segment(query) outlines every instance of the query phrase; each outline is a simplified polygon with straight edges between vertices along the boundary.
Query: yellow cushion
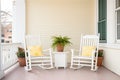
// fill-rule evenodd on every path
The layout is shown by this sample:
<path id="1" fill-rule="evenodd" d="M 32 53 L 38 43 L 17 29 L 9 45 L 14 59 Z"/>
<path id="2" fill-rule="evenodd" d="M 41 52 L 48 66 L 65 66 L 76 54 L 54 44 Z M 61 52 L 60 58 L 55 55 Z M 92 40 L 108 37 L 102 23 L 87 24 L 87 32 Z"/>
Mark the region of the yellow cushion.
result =
<path id="1" fill-rule="evenodd" d="M 28 47 L 30 48 L 30 52 L 31 56 L 43 56 L 42 51 L 42 47 L 40 46 L 30 46 L 32 47 Z"/>
<path id="2" fill-rule="evenodd" d="M 82 49 L 82 56 L 88 56 L 88 57 L 92 56 L 92 52 L 97 48 L 93 46 L 83 46 Z"/>

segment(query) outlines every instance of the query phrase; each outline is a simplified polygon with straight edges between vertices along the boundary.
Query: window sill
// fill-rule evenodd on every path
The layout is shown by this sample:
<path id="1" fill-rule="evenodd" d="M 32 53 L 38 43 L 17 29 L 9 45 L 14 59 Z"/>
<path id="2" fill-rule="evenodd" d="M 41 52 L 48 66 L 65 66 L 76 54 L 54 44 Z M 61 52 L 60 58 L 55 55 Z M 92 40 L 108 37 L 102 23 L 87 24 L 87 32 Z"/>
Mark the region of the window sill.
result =
<path id="1" fill-rule="evenodd" d="M 110 48 L 115 49 L 120 49 L 120 44 L 114 44 L 104 43 L 100 43 L 99 46 L 100 47 Z"/>

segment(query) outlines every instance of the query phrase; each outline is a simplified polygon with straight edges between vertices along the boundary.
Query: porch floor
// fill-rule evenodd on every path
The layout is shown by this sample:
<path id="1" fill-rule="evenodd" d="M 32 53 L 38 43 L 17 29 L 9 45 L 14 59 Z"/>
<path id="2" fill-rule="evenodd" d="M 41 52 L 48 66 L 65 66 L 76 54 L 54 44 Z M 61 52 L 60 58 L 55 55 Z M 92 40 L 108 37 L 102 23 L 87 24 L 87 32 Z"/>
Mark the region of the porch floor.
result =
<path id="1" fill-rule="evenodd" d="M 18 67 L 11 72 L 6 75 L 2 80 L 120 80 L 120 76 L 119 76 L 114 73 L 113 73 L 107 69 L 103 67 L 100 67 L 97 72 L 95 72 L 91 71 L 89 67 L 84 67 L 80 69 L 76 70 L 68 69 L 70 68 L 64 69 L 63 68 L 57 69 L 45 70 L 41 69 L 38 67 L 34 67 L 32 71 L 30 72 L 25 71 L 23 67 Z"/>

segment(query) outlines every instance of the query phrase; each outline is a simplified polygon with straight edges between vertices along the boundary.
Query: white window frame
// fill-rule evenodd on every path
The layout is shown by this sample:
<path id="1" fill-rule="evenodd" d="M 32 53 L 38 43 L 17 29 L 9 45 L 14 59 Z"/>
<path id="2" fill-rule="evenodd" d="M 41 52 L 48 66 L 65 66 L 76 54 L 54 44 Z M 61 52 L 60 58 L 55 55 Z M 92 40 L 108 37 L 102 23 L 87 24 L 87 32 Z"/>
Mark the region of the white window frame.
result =
<path id="1" fill-rule="evenodd" d="M 115 8 L 116 3 L 115 5 L 116 0 L 107 0 L 107 28 L 108 26 L 107 31 L 107 43 L 100 43 L 100 45 L 98 46 L 105 48 L 120 49 L 120 41 L 117 41 L 117 37 L 116 32 L 117 34 L 116 28 L 117 30 L 116 25 L 116 15 L 115 10 L 116 6 Z M 96 13 L 95 22 L 96 20 L 95 26 L 96 24 L 96 35 L 98 32 L 97 33 L 98 28 L 97 30 L 98 26 L 97 24 L 98 22 L 98 0 L 95 1 L 96 6 L 95 11 L 96 9 L 95 15 Z"/>
<path id="2" fill-rule="evenodd" d="M 117 44 L 116 39 L 116 29 L 115 26 L 116 28 L 115 24 L 116 26 L 115 19 L 115 0 L 107 0 L 107 43 L 101 43 L 104 44 Z M 97 25 L 98 21 L 98 0 L 94 1 L 96 2 L 96 10 L 95 8 L 96 12 L 95 15 L 96 13 L 96 20 L 95 18 L 96 23 L 95 23 L 97 27 L 96 28 L 96 33 L 98 33 L 97 29 L 98 31 L 98 23 Z"/>

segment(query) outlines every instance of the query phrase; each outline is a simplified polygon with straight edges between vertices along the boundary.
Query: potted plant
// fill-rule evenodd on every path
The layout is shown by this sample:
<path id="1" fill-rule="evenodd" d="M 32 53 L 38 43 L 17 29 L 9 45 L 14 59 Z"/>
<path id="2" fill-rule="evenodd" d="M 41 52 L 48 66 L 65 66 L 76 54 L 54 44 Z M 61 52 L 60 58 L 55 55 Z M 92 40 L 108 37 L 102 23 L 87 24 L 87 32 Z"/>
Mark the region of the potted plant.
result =
<path id="1" fill-rule="evenodd" d="M 70 41 L 70 38 L 66 36 L 63 36 L 59 35 L 61 36 L 53 36 L 52 39 L 52 46 L 54 50 L 56 47 L 58 52 L 63 52 L 65 46 L 72 44 Z"/>
<path id="2" fill-rule="evenodd" d="M 97 66 L 102 66 L 103 58 L 103 49 L 99 49 L 101 50 L 98 50 L 98 59 Z"/>
<path id="3" fill-rule="evenodd" d="M 19 47 L 18 46 L 18 50 L 16 54 L 17 54 L 18 60 L 20 66 L 25 66 L 26 64 L 25 56 L 25 52 L 23 48 Z"/>

